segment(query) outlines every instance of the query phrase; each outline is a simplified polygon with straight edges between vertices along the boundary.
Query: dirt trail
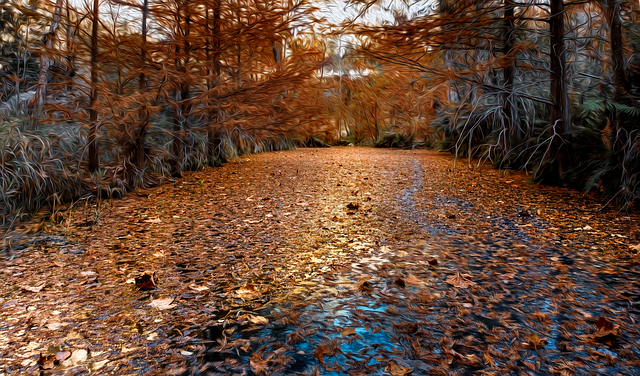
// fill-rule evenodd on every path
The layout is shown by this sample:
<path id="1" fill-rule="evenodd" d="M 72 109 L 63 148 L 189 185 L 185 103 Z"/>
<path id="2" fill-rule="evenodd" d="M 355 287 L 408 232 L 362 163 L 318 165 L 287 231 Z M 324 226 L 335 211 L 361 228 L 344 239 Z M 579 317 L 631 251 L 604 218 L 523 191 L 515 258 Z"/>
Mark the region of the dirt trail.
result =
<path id="1" fill-rule="evenodd" d="M 639 243 L 638 215 L 598 209 L 603 203 L 570 190 L 526 185 L 524 174 L 505 175 L 495 170 L 472 170 L 446 156 L 432 152 L 349 148 L 299 150 L 252 156 L 218 168 L 197 172 L 153 192 L 148 198 L 116 201 L 112 207 L 81 207 L 43 240 L 2 264 L 0 347 L 4 373 L 35 370 L 39 354 L 80 353 L 73 362 L 65 360 L 46 372 L 82 374 L 91 369 L 100 373 L 253 374 L 317 373 L 329 375 L 414 374 L 638 374 L 640 354 L 638 260 L 633 247 Z M 156 289 L 141 292 L 125 282 L 146 272 L 155 273 Z M 84 226 L 98 216 L 97 224 Z"/>

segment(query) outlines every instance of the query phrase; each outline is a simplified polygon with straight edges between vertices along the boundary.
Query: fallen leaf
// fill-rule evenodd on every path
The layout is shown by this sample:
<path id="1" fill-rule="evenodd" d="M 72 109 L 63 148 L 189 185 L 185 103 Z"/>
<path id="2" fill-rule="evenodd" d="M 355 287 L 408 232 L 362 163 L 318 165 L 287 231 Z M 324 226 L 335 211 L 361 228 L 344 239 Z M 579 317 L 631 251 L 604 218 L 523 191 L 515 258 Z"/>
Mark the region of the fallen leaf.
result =
<path id="1" fill-rule="evenodd" d="M 71 356 L 71 352 L 69 351 L 59 351 L 55 356 L 56 362 L 61 362 L 67 359 Z"/>
<path id="2" fill-rule="evenodd" d="M 154 307 L 160 310 L 164 310 L 174 308 L 177 306 L 175 304 L 171 304 L 174 302 L 174 298 L 165 298 L 163 299 L 159 299 L 153 300 L 150 304 L 150 306 Z"/>
<path id="3" fill-rule="evenodd" d="M 598 332 L 592 334 L 591 337 L 593 340 L 610 343 L 615 340 L 615 337 L 619 335 L 620 331 L 619 327 L 612 322 L 605 318 L 600 316 L 595 324 Z"/>
<path id="4" fill-rule="evenodd" d="M 544 347 L 547 343 L 547 338 L 543 338 L 539 337 L 536 333 L 531 333 L 528 338 L 528 342 L 523 343 L 524 346 L 530 348 L 534 349 L 538 349 Z"/>
<path id="5" fill-rule="evenodd" d="M 157 286 L 155 280 L 155 272 L 151 274 L 146 273 L 141 276 L 137 277 L 134 278 L 135 286 L 137 288 L 144 291 L 147 290 L 151 290 L 156 288 Z"/>
<path id="6" fill-rule="evenodd" d="M 64 326 L 68 325 L 67 323 L 55 322 L 49 322 L 46 324 L 46 328 L 50 330 L 57 330 Z"/>
<path id="7" fill-rule="evenodd" d="M 194 290 L 198 292 L 201 292 L 209 290 L 209 288 L 205 286 L 201 286 L 193 284 L 192 283 L 189 287 Z"/>
<path id="8" fill-rule="evenodd" d="M 519 216 L 525 218 L 531 217 L 531 215 L 527 210 L 523 210 L 518 213 Z"/>
<path id="9" fill-rule="evenodd" d="M 633 250 L 637 252 L 640 252 L 640 243 L 636 245 L 629 245 L 629 247 L 632 251 Z"/>
<path id="10" fill-rule="evenodd" d="M 249 321 L 254 324 L 257 325 L 265 325 L 269 323 L 269 320 L 266 318 L 262 316 L 259 316 L 249 315 Z"/>
<path id="11" fill-rule="evenodd" d="M 268 360 L 263 359 L 262 354 L 263 356 L 262 352 L 257 352 L 259 353 L 254 353 L 252 357 L 250 359 L 250 365 L 253 371 L 256 375 L 268 374 L 269 369 L 268 364 Z"/>
<path id="12" fill-rule="evenodd" d="M 346 207 L 351 210 L 355 210 L 359 209 L 360 205 L 357 203 L 348 203 Z"/>
<path id="13" fill-rule="evenodd" d="M 47 355 L 45 355 L 39 354 L 39 356 L 37 362 L 41 369 L 47 370 L 52 369 L 55 367 L 56 359 L 56 355 L 51 354 Z"/>
<path id="14" fill-rule="evenodd" d="M 343 330 L 341 334 L 343 336 L 341 337 L 345 337 L 356 334 L 356 332 L 355 328 L 347 328 Z"/>
<path id="15" fill-rule="evenodd" d="M 21 288 L 27 291 L 37 293 L 41 291 L 42 291 L 45 286 L 46 283 L 42 283 L 36 286 L 20 285 Z"/>
<path id="16" fill-rule="evenodd" d="M 437 259 L 431 259 L 433 260 L 428 260 L 428 264 L 432 266 L 437 266 L 438 264 L 438 263 Z"/>
<path id="17" fill-rule="evenodd" d="M 82 362 L 86 361 L 89 355 L 88 351 L 85 349 L 80 349 L 78 350 L 74 350 L 69 358 L 68 358 L 62 362 L 62 365 L 66 367 L 73 366 L 75 366 L 82 363 Z"/>
<path id="18" fill-rule="evenodd" d="M 405 283 L 410 286 L 415 286 L 424 285 L 425 283 L 424 281 L 412 274 L 408 274 L 410 275 L 405 279 Z"/>
<path id="19" fill-rule="evenodd" d="M 99 361 L 92 364 L 91 368 L 92 370 L 96 370 L 102 368 L 105 364 L 109 362 L 109 360 L 107 359 L 105 360 Z"/>
<path id="20" fill-rule="evenodd" d="M 412 373 L 413 371 L 412 369 L 402 366 L 392 361 L 391 361 L 387 367 L 385 367 L 385 372 L 389 373 L 393 376 L 406 376 Z"/>
<path id="21" fill-rule="evenodd" d="M 459 272 L 455 274 L 457 275 L 449 276 L 445 279 L 447 283 L 455 287 L 462 288 L 467 288 L 472 285 L 476 284 L 471 280 L 471 276 L 467 274 L 460 274 Z"/>

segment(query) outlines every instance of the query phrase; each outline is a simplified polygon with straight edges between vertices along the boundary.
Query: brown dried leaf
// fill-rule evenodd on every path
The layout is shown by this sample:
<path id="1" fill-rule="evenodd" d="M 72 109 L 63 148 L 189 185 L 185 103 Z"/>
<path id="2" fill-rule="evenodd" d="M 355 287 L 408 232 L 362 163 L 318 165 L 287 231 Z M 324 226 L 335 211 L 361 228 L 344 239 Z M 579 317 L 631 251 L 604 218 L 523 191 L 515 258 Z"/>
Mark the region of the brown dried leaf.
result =
<path id="1" fill-rule="evenodd" d="M 150 305 L 160 310 L 164 310 L 174 308 L 176 307 L 176 305 L 172 303 L 174 302 L 174 298 L 166 298 L 162 299 L 157 299 L 152 301 Z"/>
<path id="2" fill-rule="evenodd" d="M 592 334 L 592 338 L 596 340 L 600 340 L 605 339 L 605 337 L 613 336 L 614 337 L 619 335 L 620 331 L 619 327 L 612 322 L 601 316 L 597 321 L 595 325 L 596 325 L 597 331 L 596 333 Z"/>
<path id="3" fill-rule="evenodd" d="M 45 355 L 39 354 L 39 356 L 37 362 L 41 369 L 47 370 L 52 369 L 55 367 L 56 359 L 56 355 L 52 354 Z"/>
<path id="4" fill-rule="evenodd" d="M 341 337 L 345 337 L 356 334 L 356 332 L 355 328 L 347 328 L 343 330 L 341 335 L 343 336 Z"/>
<path id="5" fill-rule="evenodd" d="M 412 373 L 413 371 L 412 369 L 402 366 L 392 361 L 391 361 L 387 367 L 385 367 L 385 372 L 389 373 L 393 376 L 406 376 Z"/>
<path id="6" fill-rule="evenodd" d="M 45 287 L 46 283 L 42 283 L 36 286 L 20 285 L 21 288 L 25 290 L 30 292 L 37 293 L 41 291 Z"/>
<path id="7" fill-rule="evenodd" d="M 447 283 L 455 287 L 462 288 L 467 288 L 472 285 L 476 284 L 471 280 L 471 276 L 468 274 L 460 274 L 459 272 L 455 274 L 457 275 L 447 277 L 446 280 Z"/>
<path id="8" fill-rule="evenodd" d="M 71 352 L 69 351 L 59 351 L 55 356 L 55 361 L 57 362 L 61 362 L 67 359 L 71 356 Z"/>
<path id="9" fill-rule="evenodd" d="M 135 283 L 135 287 L 142 291 L 155 289 L 157 286 L 155 280 L 155 272 L 151 274 L 147 273 L 146 273 L 141 276 L 137 277 L 134 278 Z"/>
<path id="10" fill-rule="evenodd" d="M 262 316 L 259 316 L 249 315 L 249 321 L 255 325 L 265 325 L 269 323 L 269 320 L 266 318 Z"/>
<path id="11" fill-rule="evenodd" d="M 530 348 L 534 349 L 538 349 L 544 347 L 547 343 L 547 338 L 543 338 L 539 337 L 536 333 L 533 333 L 529 335 L 528 342 L 523 343 L 524 346 Z"/>
<path id="12" fill-rule="evenodd" d="M 405 283 L 410 286 L 418 286 L 423 285 L 426 283 L 424 281 L 412 274 L 408 274 L 410 275 L 405 279 Z"/>

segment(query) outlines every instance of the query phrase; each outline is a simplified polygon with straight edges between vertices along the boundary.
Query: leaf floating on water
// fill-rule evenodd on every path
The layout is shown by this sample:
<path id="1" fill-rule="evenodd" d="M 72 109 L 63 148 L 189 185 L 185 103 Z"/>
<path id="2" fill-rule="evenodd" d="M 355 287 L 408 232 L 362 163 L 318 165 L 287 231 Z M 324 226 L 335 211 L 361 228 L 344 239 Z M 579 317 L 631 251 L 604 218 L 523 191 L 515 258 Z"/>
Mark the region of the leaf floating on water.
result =
<path id="1" fill-rule="evenodd" d="M 174 302 L 174 298 L 164 298 L 166 299 L 161 299 L 153 300 L 150 305 L 160 310 L 165 310 L 174 308 L 177 306 L 176 305 L 172 303 Z"/>
<path id="2" fill-rule="evenodd" d="M 343 336 L 341 337 L 345 337 L 356 334 L 356 332 L 355 328 L 347 328 L 343 330 L 341 335 Z"/>
<path id="3" fill-rule="evenodd" d="M 405 376 L 409 375 L 414 371 L 411 369 L 403 366 L 391 361 L 384 371 L 391 374 L 393 376 Z"/>
<path id="4" fill-rule="evenodd" d="M 462 288 L 467 288 L 472 285 L 476 284 L 471 280 L 471 276 L 468 274 L 460 274 L 459 272 L 455 274 L 457 275 L 447 277 L 446 280 L 447 283 L 455 287 Z"/>

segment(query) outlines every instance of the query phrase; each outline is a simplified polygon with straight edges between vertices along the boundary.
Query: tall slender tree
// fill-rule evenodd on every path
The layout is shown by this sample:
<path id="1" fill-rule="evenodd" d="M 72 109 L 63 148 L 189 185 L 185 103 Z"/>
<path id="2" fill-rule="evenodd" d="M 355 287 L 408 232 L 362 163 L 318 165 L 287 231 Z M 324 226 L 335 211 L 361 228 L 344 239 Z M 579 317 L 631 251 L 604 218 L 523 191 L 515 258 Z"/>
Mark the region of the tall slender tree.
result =
<path id="1" fill-rule="evenodd" d="M 90 128 L 88 136 L 88 146 L 89 168 L 92 172 L 100 168 L 98 141 L 97 137 L 98 127 L 98 111 L 97 107 L 98 93 L 98 41 L 99 17 L 99 0 L 94 0 L 92 10 L 91 58 L 90 67 L 90 76 L 89 117 L 89 124 Z"/>

